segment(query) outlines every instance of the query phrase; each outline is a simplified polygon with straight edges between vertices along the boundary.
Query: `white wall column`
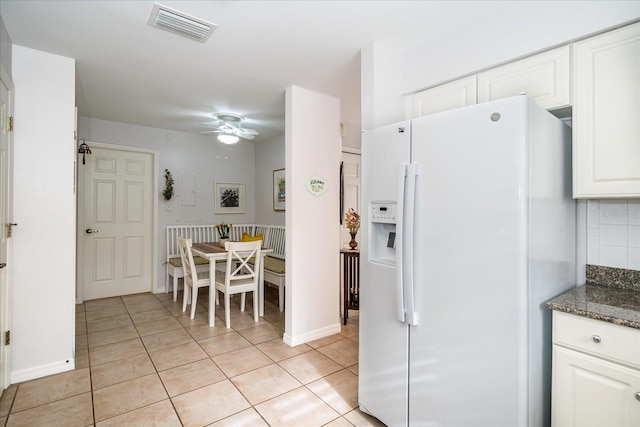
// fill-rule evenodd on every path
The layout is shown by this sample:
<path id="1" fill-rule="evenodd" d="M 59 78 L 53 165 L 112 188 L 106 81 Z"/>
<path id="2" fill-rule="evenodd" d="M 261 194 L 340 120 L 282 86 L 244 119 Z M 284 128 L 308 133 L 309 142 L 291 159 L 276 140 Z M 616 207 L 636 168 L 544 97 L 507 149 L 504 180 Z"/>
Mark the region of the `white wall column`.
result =
<path id="1" fill-rule="evenodd" d="M 385 125 L 404 120 L 405 100 L 401 92 L 402 64 L 402 58 L 399 47 L 392 44 L 380 42 L 376 42 L 363 48 L 361 52 L 361 127 L 363 131 L 370 130 Z"/>
<path id="2" fill-rule="evenodd" d="M 15 85 L 14 170 L 14 220 L 18 225 L 13 228 L 13 265 L 11 353 L 11 382 L 15 383 L 68 370 L 74 369 L 75 337 L 75 317 L 76 197 L 74 185 L 76 150 L 74 135 L 75 105 L 75 60 L 15 45 L 13 49 L 13 77 Z"/>
<path id="3" fill-rule="evenodd" d="M 295 86 L 287 89 L 286 98 L 286 131 L 285 142 L 287 194 L 286 203 L 286 309 L 284 342 L 293 346 L 340 332 L 339 265 L 339 165 L 341 152 L 340 139 L 340 104 L 338 99 Z M 307 179 L 317 175 L 326 181 L 327 191 L 322 195 L 311 194 L 306 187 Z"/>

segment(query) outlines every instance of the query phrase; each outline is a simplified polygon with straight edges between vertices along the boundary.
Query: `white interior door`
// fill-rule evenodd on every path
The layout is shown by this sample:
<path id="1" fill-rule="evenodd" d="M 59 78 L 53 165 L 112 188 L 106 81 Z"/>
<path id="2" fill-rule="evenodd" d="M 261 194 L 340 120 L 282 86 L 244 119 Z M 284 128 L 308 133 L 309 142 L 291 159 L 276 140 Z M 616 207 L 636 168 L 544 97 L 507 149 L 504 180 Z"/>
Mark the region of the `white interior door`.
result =
<path id="1" fill-rule="evenodd" d="M 343 171 L 343 200 L 344 202 L 342 215 L 344 220 L 344 213 L 350 208 L 352 208 L 361 215 L 360 202 L 360 183 L 361 177 L 360 154 L 356 154 L 344 152 L 342 153 Z M 341 246 L 347 245 L 351 239 L 348 229 L 343 226 L 341 229 Z M 359 240 L 358 236 L 355 240 Z"/>
<path id="2" fill-rule="evenodd" d="M 81 257 L 84 300 L 152 291 L 154 242 L 153 224 L 154 188 L 153 184 L 154 168 L 154 155 L 148 152 L 137 151 L 128 147 L 117 148 L 113 146 L 105 147 L 88 143 L 93 153 L 86 156 L 86 165 L 79 160 L 80 173 L 84 178 L 82 183 L 83 211 L 78 220 L 79 227 L 78 235 L 82 248 Z"/>
<path id="3" fill-rule="evenodd" d="M 12 116 L 12 107 L 10 93 L 3 81 L 0 80 L 0 266 L 0 313 L 0 396 L 4 389 L 10 385 L 9 376 L 10 360 L 9 362 L 10 352 L 8 347 L 5 343 L 5 333 L 9 330 L 10 322 L 10 272 L 9 229 L 7 225 L 12 221 L 11 210 L 10 158 L 11 154 L 9 140 L 10 136 L 8 126 L 9 117 Z"/>

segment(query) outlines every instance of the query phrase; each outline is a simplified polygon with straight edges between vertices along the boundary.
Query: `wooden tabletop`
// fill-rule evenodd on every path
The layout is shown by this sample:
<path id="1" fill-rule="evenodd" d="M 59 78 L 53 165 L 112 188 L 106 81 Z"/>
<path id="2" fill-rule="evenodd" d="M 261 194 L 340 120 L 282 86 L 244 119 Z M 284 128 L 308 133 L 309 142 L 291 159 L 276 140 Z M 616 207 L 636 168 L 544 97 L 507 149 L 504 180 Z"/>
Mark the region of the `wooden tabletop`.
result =
<path id="1" fill-rule="evenodd" d="M 202 252 L 207 253 L 222 253 L 226 252 L 225 248 L 217 242 L 202 242 L 200 243 L 193 243 L 192 247 Z"/>
<path id="2" fill-rule="evenodd" d="M 222 254 L 227 252 L 226 249 L 217 242 L 201 242 L 199 243 L 193 243 L 192 248 L 200 252 L 210 254 L 216 253 L 217 254 Z M 262 247 L 261 250 L 264 254 L 273 252 L 273 249 Z"/>

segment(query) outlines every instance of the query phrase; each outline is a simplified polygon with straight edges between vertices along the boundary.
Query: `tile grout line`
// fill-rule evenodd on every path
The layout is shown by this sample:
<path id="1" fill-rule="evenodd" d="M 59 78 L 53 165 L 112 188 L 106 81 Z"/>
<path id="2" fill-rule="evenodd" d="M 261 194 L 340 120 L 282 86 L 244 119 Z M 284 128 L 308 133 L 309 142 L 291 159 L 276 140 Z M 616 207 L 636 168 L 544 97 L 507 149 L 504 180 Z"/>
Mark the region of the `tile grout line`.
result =
<path id="1" fill-rule="evenodd" d="M 13 406 L 15 403 L 16 397 L 21 384 L 19 382 L 16 387 L 16 390 L 12 398 L 11 402 L 5 421 L 4 425 L 6 426 L 8 424 L 10 416 L 11 416 L 12 412 Z"/>
<path id="2" fill-rule="evenodd" d="M 94 427 L 97 425 L 97 420 L 95 410 L 94 392 L 93 381 L 93 377 L 92 379 L 93 372 L 91 364 L 91 353 L 89 349 L 89 338 L 88 323 L 86 311 L 86 306 L 83 302 L 82 306 L 84 311 L 84 315 L 85 331 L 87 335 L 87 356 L 89 373 L 89 377 L 91 393 L 91 410 L 93 422 Z"/>

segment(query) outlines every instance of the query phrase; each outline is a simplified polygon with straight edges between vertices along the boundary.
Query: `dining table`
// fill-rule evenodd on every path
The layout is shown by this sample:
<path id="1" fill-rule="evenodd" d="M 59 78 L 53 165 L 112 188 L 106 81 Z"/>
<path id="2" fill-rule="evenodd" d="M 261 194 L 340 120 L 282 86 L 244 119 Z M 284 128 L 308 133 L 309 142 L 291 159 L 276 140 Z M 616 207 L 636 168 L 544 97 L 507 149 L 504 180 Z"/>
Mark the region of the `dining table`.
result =
<path id="1" fill-rule="evenodd" d="M 209 276 L 211 282 L 209 288 L 209 308 L 208 323 L 210 327 L 214 327 L 215 315 L 215 283 L 216 261 L 227 261 L 227 250 L 218 242 L 201 242 L 192 244 L 192 250 L 193 254 L 209 259 Z M 273 249 L 263 247 L 261 250 L 261 261 L 260 265 L 258 289 L 258 295 L 259 317 L 264 316 L 264 257 L 273 251 Z"/>

